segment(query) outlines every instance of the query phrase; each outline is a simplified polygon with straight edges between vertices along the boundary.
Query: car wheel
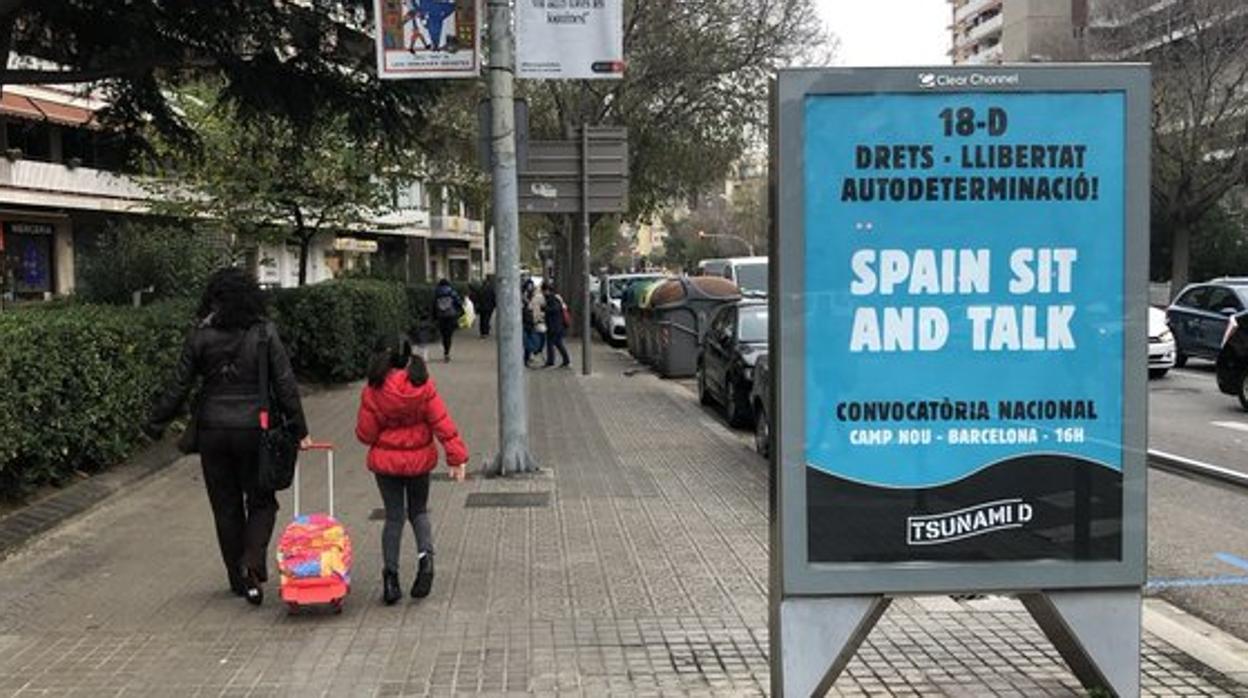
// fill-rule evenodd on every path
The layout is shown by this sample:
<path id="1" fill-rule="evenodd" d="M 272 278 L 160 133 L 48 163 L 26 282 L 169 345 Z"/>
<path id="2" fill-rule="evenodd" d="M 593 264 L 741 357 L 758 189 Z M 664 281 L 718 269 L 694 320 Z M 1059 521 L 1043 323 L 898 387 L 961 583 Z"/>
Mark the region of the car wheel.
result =
<path id="1" fill-rule="evenodd" d="M 1187 363 L 1188 359 L 1187 355 L 1180 351 L 1176 350 L 1174 368 L 1183 368 Z"/>
<path id="2" fill-rule="evenodd" d="M 1245 371 L 1240 378 L 1240 387 L 1237 396 L 1242 409 L 1248 412 L 1248 371 Z"/>
<path id="3" fill-rule="evenodd" d="M 1158 379 L 1164 377 L 1167 373 L 1169 369 L 1162 368 L 1157 369 L 1149 369 L 1149 377 L 1153 379 Z"/>
<path id="4" fill-rule="evenodd" d="M 710 393 L 706 382 L 705 369 L 703 364 L 699 363 L 696 374 L 697 378 L 697 394 L 701 405 L 711 405 L 714 401 Z"/>
<path id="5" fill-rule="evenodd" d="M 756 452 L 764 458 L 768 458 L 770 454 L 770 424 L 765 409 L 759 407 L 756 411 L 754 438 Z"/>
<path id="6" fill-rule="evenodd" d="M 729 424 L 734 427 L 745 427 L 751 423 L 750 416 L 751 410 L 747 395 L 735 381 L 729 381 L 726 389 L 725 402 L 725 411 Z"/>

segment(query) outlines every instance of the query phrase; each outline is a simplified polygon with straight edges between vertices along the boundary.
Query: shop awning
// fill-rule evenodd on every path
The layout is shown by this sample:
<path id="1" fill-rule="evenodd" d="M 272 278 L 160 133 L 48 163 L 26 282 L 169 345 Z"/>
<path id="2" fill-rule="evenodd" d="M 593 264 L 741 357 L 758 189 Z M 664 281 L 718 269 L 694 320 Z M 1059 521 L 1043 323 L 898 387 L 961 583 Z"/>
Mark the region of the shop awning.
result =
<path id="1" fill-rule="evenodd" d="M 89 109 L 61 104 L 38 98 L 24 96 L 5 91 L 0 97 L 0 114 L 22 118 L 45 121 L 72 127 L 79 127 L 92 125 L 94 121 L 94 113 Z"/>

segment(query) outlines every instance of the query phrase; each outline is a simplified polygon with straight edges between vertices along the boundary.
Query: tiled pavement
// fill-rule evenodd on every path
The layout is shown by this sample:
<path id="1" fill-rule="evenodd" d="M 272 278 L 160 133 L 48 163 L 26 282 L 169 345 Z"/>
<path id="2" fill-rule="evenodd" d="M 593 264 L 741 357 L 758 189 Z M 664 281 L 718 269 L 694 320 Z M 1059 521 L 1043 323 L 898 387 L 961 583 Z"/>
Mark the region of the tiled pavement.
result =
<path id="1" fill-rule="evenodd" d="M 379 604 L 379 523 L 369 517 L 380 501 L 351 436 L 358 388 L 321 392 L 306 399 L 315 435 L 339 443 L 338 508 L 356 542 L 355 587 L 343 613 L 290 615 L 275 602 L 254 610 L 225 592 L 196 462 L 186 460 L 41 539 L 0 564 L 0 695 L 150 696 L 657 695 L 759 695 L 768 688 L 766 471 L 763 463 L 681 390 L 644 374 L 627 376 L 628 357 L 601 349 L 594 378 L 557 370 L 531 373 L 533 451 L 548 473 L 519 480 L 435 481 L 432 496 L 439 573 L 430 598 L 389 608 Z M 841 695 L 1078 695 L 1078 685 L 1019 605 L 1007 599 L 959 602 L 934 598 L 896 602 L 834 689 Z M 493 343 L 462 335 L 453 364 L 433 364 L 432 369 L 479 465 L 495 447 Z M 1245 689 L 1149 635 L 1144 656 L 1145 695 L 1245 695 Z M 551 492 L 548 506 L 521 508 L 465 508 L 468 493 Z M 315 502 L 322 475 L 312 467 L 305 501 Z"/>

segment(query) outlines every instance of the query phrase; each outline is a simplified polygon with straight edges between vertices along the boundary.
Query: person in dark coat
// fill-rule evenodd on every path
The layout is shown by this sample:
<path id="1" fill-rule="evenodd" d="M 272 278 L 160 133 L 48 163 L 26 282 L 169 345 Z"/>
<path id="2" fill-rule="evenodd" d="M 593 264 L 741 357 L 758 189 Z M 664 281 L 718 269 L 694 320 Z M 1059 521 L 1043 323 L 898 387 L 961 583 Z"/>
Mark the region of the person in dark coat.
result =
<path id="1" fill-rule="evenodd" d="M 460 296 L 447 279 L 443 278 L 438 283 L 435 289 L 433 303 L 433 315 L 441 336 L 444 353 L 443 360 L 449 363 L 454 333 L 458 328 L 460 318 L 464 310 L 463 302 Z"/>
<path id="2" fill-rule="evenodd" d="M 565 304 L 562 298 L 549 282 L 543 282 L 543 288 L 544 302 L 542 307 L 546 328 L 546 358 L 545 367 L 551 367 L 555 366 L 554 355 L 556 350 L 560 353 L 562 360 L 561 368 L 570 367 L 570 358 L 563 341 L 567 328 L 564 315 Z"/>
<path id="3" fill-rule="evenodd" d="M 496 278 L 491 274 L 482 285 L 476 305 L 479 321 L 479 329 L 481 337 L 489 337 L 492 323 L 492 315 L 496 308 Z"/>
<path id="4" fill-rule="evenodd" d="M 215 273 L 209 280 L 201 302 L 198 325 L 188 335 L 170 383 L 156 399 L 143 430 L 150 438 L 159 438 L 171 420 L 178 415 L 194 383 L 202 381 L 192 416 L 195 426 L 205 485 L 215 520 L 218 543 L 231 590 L 257 606 L 263 601 L 262 585 L 267 579 L 267 552 L 279 507 L 273 491 L 258 489 L 257 464 L 260 442 L 260 410 L 259 361 L 268 361 L 272 410 L 283 413 L 295 426 L 296 434 L 306 446 L 310 441 L 296 381 L 288 355 L 274 325 L 265 316 L 264 298 L 254 278 L 242 269 L 226 268 Z M 260 356 L 262 329 L 267 326 L 268 356 Z"/>

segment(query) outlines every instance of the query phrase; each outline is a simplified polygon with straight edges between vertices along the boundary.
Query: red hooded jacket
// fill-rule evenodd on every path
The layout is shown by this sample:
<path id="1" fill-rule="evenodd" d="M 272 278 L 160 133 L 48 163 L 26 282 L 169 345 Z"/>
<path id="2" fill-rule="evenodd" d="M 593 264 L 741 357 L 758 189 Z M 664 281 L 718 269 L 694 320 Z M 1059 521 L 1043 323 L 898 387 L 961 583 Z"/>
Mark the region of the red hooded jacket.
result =
<path id="1" fill-rule="evenodd" d="M 465 464 L 469 458 L 468 452 L 431 377 L 423 386 L 412 386 L 406 370 L 391 370 L 380 389 L 366 385 L 362 393 L 355 434 L 361 442 L 370 446 L 367 463 L 370 470 L 384 475 L 414 477 L 430 473 L 438 464 L 438 451 L 434 438 L 442 443 L 449 466 Z"/>

